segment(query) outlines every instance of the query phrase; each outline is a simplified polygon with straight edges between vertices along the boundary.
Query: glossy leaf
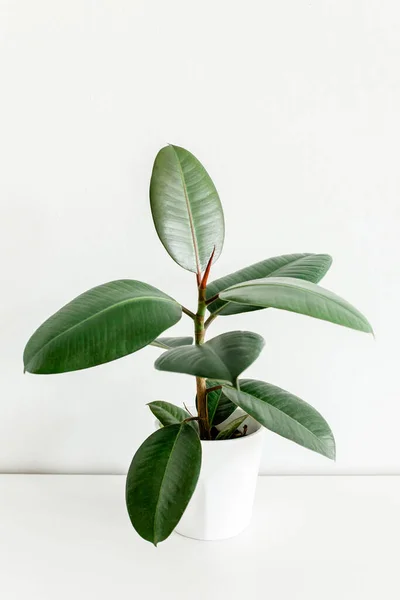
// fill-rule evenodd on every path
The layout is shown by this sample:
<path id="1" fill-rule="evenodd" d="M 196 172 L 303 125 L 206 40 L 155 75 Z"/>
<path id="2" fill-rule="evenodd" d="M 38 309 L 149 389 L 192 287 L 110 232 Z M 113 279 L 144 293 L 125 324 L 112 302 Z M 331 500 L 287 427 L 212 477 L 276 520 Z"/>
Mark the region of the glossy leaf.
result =
<path id="1" fill-rule="evenodd" d="M 198 435 L 188 423 L 183 423 L 161 428 L 154 433 L 140 446 L 133 459 L 128 472 L 126 483 L 126 505 L 132 524 L 140 536 L 156 545 L 167 538 L 179 522 L 195 489 L 199 475 L 201 462 L 201 444 Z"/>
<path id="2" fill-rule="evenodd" d="M 184 409 L 173 404 L 163 401 L 153 401 L 153 402 L 147 404 L 154 415 L 163 426 L 167 426 L 181 423 L 192 416 Z M 198 426 L 196 421 L 189 421 L 189 424 L 198 432 Z"/>
<path id="3" fill-rule="evenodd" d="M 238 376 L 249 366 L 253 363 L 260 353 L 264 345 L 264 339 L 256 333 L 243 331 L 233 331 L 216 337 L 201 345 L 188 346 L 172 349 L 162 354 L 155 362 L 155 368 L 159 370 L 190 374 L 195 376 L 208 378 L 231 383 L 235 385 Z"/>
<path id="4" fill-rule="evenodd" d="M 131 280 L 118 280 L 94 288 L 77 297 L 42 324 L 29 340 L 24 351 L 24 363 L 26 371 L 39 374 L 60 373 L 82 369 L 108 362 L 132 353 L 149 344 L 161 333 L 176 323 L 181 318 L 182 308 L 177 302 L 156 288 L 142 282 Z"/>
<path id="5" fill-rule="evenodd" d="M 332 263 L 332 258 L 326 254 L 317 254 L 303 253 L 278 256 L 259 262 L 223 277 L 210 283 L 207 288 L 207 299 L 211 298 L 220 292 L 232 286 L 246 281 L 268 277 L 291 277 L 316 283 L 320 281 L 329 269 Z M 221 315 L 227 315 L 241 313 L 255 310 L 259 310 L 264 307 L 244 305 L 240 305 L 236 303 L 229 303 L 218 298 L 207 307 L 212 314 L 217 311 Z"/>
<path id="6" fill-rule="evenodd" d="M 219 295 L 223 300 L 262 307 L 272 307 L 302 314 L 365 332 L 372 333 L 372 327 L 364 316 L 352 305 L 332 292 L 312 283 L 292 278 L 274 278 L 270 277 L 246 282 L 229 288 Z"/>
<path id="7" fill-rule="evenodd" d="M 233 435 L 247 418 L 249 416 L 246 414 L 237 418 L 232 421 L 223 429 L 219 432 L 215 439 L 220 440 L 230 439 Z"/>
<path id="8" fill-rule="evenodd" d="M 189 151 L 177 146 L 170 145 L 161 149 L 155 160 L 150 185 L 150 199 L 153 218 L 158 235 L 168 253 L 181 267 L 193 272 L 200 272 L 204 270 L 215 246 L 214 263 L 220 255 L 224 239 L 224 220 L 222 208 L 217 191 L 210 177 L 202 165 Z"/>
<path id="9" fill-rule="evenodd" d="M 207 394 L 208 414 L 210 425 L 215 426 L 226 420 L 236 409 L 236 405 L 231 402 L 222 391 L 222 389 L 214 390 Z M 207 380 L 206 385 L 208 389 L 219 385 L 218 381 Z"/>
<path id="10" fill-rule="evenodd" d="M 164 349 L 168 349 L 185 345 L 191 345 L 193 342 L 193 337 L 160 337 L 153 341 L 150 345 Z"/>
<path id="11" fill-rule="evenodd" d="M 262 381 L 248 379 L 240 380 L 240 391 L 231 387 L 224 386 L 224 392 L 228 398 L 266 428 L 298 444 L 323 455 L 331 459 L 335 459 L 335 441 L 329 426 L 322 416 L 311 406 L 296 396 L 280 388 Z"/>

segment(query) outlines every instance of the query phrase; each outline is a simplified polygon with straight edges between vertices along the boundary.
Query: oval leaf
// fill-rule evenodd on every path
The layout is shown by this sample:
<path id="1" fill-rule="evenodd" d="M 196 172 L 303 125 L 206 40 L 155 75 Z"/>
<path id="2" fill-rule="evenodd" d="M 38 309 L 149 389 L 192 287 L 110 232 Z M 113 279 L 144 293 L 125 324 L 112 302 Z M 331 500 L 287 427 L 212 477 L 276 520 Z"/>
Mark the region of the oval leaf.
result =
<path id="1" fill-rule="evenodd" d="M 215 246 L 214 262 L 220 256 L 224 239 L 224 218 L 221 204 L 214 184 L 203 166 L 189 151 L 177 146 L 170 145 L 161 149 L 155 160 L 150 185 L 150 200 L 153 219 L 158 235 L 166 250 L 175 261 L 186 270 L 199 273 L 204 270 Z"/>
<path id="2" fill-rule="evenodd" d="M 153 401 L 153 402 L 147 404 L 154 415 L 163 426 L 167 426 L 181 423 L 187 419 L 191 418 L 191 415 L 184 409 L 173 404 L 163 401 Z M 189 423 L 197 432 L 198 426 L 196 421 L 189 421 Z"/>
<path id="3" fill-rule="evenodd" d="M 220 440 L 230 439 L 237 430 L 248 417 L 249 415 L 245 414 L 232 421 L 222 430 L 218 434 L 215 439 Z"/>
<path id="4" fill-rule="evenodd" d="M 240 390 L 224 386 L 223 390 L 230 400 L 250 415 L 261 424 L 270 430 L 298 444 L 323 455 L 331 459 L 335 459 L 335 443 L 333 435 L 327 423 L 323 418 L 313 407 L 294 395 L 280 388 L 262 381 L 248 379 L 240 380 Z"/>
<path id="5" fill-rule="evenodd" d="M 188 337 L 160 337 L 153 341 L 150 345 L 164 349 L 168 349 L 181 346 L 187 345 L 191 345 L 193 342 L 193 337 L 186 336 Z"/>
<path id="6" fill-rule="evenodd" d="M 177 525 L 185 510 L 195 489 L 199 475 L 201 463 L 201 444 L 198 435 L 188 423 L 184 423 L 161 428 L 154 433 L 140 446 L 133 459 L 128 472 L 126 483 L 126 503 L 129 516 L 134 527 L 140 536 L 156 545 L 167 538 Z"/>
<path id="7" fill-rule="evenodd" d="M 272 307 L 302 314 L 372 334 L 372 327 L 364 316 L 354 307 L 346 301 L 335 294 L 321 287 L 309 282 L 291 278 L 267 278 L 245 282 L 227 289 L 220 294 L 221 299 L 244 304 L 261 307 Z"/>
<path id="8" fill-rule="evenodd" d="M 209 378 L 236 384 L 237 377 L 249 366 L 253 363 L 260 353 L 264 345 L 263 337 L 255 333 L 243 331 L 235 331 L 220 335 L 201 345 L 189 346 L 172 349 L 162 354 L 155 362 L 155 368 L 159 370 L 190 374 L 195 376 Z"/>
<path id="9" fill-rule="evenodd" d="M 142 282 L 131 280 L 118 280 L 94 288 L 77 297 L 42 324 L 29 340 L 24 351 L 24 363 L 26 371 L 41 374 L 60 373 L 82 369 L 105 363 L 132 353 L 149 344 L 161 333 L 180 320 L 182 312 L 181 305 L 158 289 Z"/>
<path id="10" fill-rule="evenodd" d="M 316 283 L 320 281 L 329 269 L 332 263 L 332 257 L 326 254 L 317 254 L 303 253 L 278 256 L 259 262 L 223 277 L 210 283 L 207 287 L 207 299 L 211 298 L 220 292 L 234 285 L 251 280 L 269 277 L 291 277 Z M 217 299 L 208 306 L 208 310 L 212 313 L 217 311 L 221 315 L 225 315 L 236 314 L 255 310 L 259 310 L 263 307 L 236 304 Z"/>

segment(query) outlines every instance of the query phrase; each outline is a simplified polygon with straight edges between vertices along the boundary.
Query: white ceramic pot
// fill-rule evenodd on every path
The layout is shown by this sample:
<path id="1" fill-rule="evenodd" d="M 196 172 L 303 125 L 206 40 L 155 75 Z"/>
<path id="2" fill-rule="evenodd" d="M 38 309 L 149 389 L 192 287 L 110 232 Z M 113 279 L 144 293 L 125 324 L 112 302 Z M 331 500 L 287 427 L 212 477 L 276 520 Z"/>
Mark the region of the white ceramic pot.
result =
<path id="1" fill-rule="evenodd" d="M 202 447 L 202 462 L 200 474 L 196 489 L 181 520 L 176 528 L 176 532 L 184 536 L 201 540 L 218 540 L 233 537 L 242 532 L 249 524 L 251 520 L 265 430 L 250 416 L 243 424 L 247 424 L 248 428 L 247 434 L 242 437 L 228 440 L 208 441 L 201 441 Z M 221 425 L 225 426 L 232 419 L 234 415 Z M 233 418 L 237 418 L 240 412 L 236 411 Z"/>

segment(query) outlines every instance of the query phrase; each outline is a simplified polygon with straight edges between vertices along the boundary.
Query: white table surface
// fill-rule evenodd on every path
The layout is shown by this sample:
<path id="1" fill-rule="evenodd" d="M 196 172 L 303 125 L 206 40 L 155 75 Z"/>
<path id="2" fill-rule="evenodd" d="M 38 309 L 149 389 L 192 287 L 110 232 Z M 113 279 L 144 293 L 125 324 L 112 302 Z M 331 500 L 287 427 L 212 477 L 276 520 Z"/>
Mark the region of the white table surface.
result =
<path id="1" fill-rule="evenodd" d="M 93 475 L 0 475 L 0 597 L 4 600 L 100 600 L 104 599 L 225 600 L 247 597 L 293 600 L 392 600 L 400 600 L 400 477 L 380 476 L 373 477 L 305 476 L 263 477 L 259 479 L 253 522 L 243 534 L 231 540 L 215 542 L 200 542 L 173 535 L 156 548 L 140 539 L 131 526 L 124 506 L 124 477 Z"/>

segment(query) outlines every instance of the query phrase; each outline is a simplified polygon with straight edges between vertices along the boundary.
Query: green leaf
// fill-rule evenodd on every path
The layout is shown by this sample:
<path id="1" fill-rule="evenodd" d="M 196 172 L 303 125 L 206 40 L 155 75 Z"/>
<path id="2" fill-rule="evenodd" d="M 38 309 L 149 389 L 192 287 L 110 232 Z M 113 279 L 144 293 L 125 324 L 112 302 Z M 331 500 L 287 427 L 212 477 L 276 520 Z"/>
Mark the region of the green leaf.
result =
<path id="1" fill-rule="evenodd" d="M 323 455 L 331 459 L 335 459 L 335 443 L 333 435 L 327 423 L 323 418 L 313 407 L 294 395 L 280 388 L 262 381 L 249 379 L 239 380 L 240 390 L 225 386 L 223 389 L 228 398 L 266 428 L 298 444 Z"/>
<path id="2" fill-rule="evenodd" d="M 222 430 L 218 434 L 215 439 L 220 440 L 230 439 L 244 421 L 249 416 L 246 414 L 237 418 L 232 421 Z"/>
<path id="3" fill-rule="evenodd" d="M 175 424 L 180 424 L 186 419 L 190 418 L 191 415 L 184 409 L 173 404 L 163 401 L 154 401 L 147 404 L 154 415 L 160 422 L 164 426 Z"/>
<path id="4" fill-rule="evenodd" d="M 150 344 L 163 349 L 168 349 L 185 345 L 191 345 L 193 342 L 193 337 L 159 337 Z"/>
<path id="5" fill-rule="evenodd" d="M 222 389 L 215 390 L 207 394 L 208 411 L 209 421 L 211 426 L 215 426 L 223 422 L 237 409 L 236 405 L 231 402 L 222 391 Z M 214 387 L 220 384 L 217 381 L 207 380 L 206 385 L 207 389 Z"/>
<path id="6" fill-rule="evenodd" d="M 187 419 L 191 418 L 191 415 L 184 409 L 173 404 L 163 401 L 153 401 L 153 402 L 147 404 L 154 415 L 163 426 L 167 426 L 181 423 Z M 190 421 L 189 424 L 198 432 L 198 426 L 196 421 Z"/>
<path id="7" fill-rule="evenodd" d="M 60 373 L 93 367 L 119 358 L 134 352 L 149 344 L 161 333 L 179 321 L 182 313 L 181 305 L 158 289 L 142 282 L 131 280 L 118 280 L 94 288 L 77 297 L 52 316 L 40 326 L 27 343 L 24 353 L 25 371 L 40 374 Z"/>
<path id="8" fill-rule="evenodd" d="M 200 472 L 201 460 L 201 444 L 198 435 L 188 423 L 183 423 L 161 428 L 154 433 L 140 446 L 133 459 L 128 472 L 126 483 L 126 505 L 132 524 L 140 536 L 156 545 L 167 538 L 179 522 L 195 489 Z"/>
<path id="9" fill-rule="evenodd" d="M 329 269 L 332 263 L 332 257 L 326 254 L 317 254 L 303 253 L 278 256 L 257 263 L 230 274 L 212 282 L 207 287 L 207 299 L 211 298 L 220 292 L 232 286 L 246 281 L 268 277 L 291 277 L 316 283 L 320 281 Z M 208 310 L 212 313 L 217 311 L 221 315 L 228 315 L 251 311 L 255 310 L 259 310 L 264 307 L 241 305 L 234 303 L 228 303 L 218 298 L 208 306 Z"/>
<path id="10" fill-rule="evenodd" d="M 239 303 L 262 307 L 272 307 L 302 314 L 372 334 L 372 327 L 364 316 L 354 307 L 346 301 L 328 290 L 309 282 L 291 278 L 280 278 L 267 278 L 245 282 L 227 289 L 220 294 L 221 299 Z"/>
<path id="11" fill-rule="evenodd" d="M 200 345 L 175 348 L 164 353 L 155 361 L 155 368 L 159 370 L 190 374 L 195 376 L 208 378 L 231 383 L 235 385 L 238 376 L 249 366 L 253 363 L 260 353 L 264 345 L 263 337 L 255 333 L 243 331 L 235 331 L 220 335 Z"/>
<path id="12" fill-rule="evenodd" d="M 189 151 L 177 146 L 169 145 L 160 150 L 155 160 L 150 185 L 150 201 L 154 223 L 159 237 L 166 250 L 175 261 L 185 269 L 194 272 L 200 272 L 204 270 L 215 246 L 214 263 L 222 251 L 224 236 L 224 218 L 219 196 L 211 179 L 202 165 Z"/>

